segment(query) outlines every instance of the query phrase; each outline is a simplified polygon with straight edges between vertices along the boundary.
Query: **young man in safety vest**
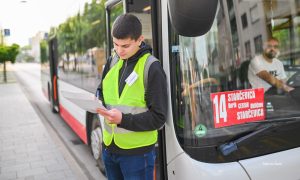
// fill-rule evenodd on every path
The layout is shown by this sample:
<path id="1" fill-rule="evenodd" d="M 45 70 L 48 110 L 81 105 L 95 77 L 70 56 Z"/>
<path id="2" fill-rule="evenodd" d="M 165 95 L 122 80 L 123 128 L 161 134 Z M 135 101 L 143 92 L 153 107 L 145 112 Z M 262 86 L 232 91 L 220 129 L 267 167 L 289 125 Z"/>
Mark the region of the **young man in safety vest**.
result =
<path id="1" fill-rule="evenodd" d="M 147 45 L 143 42 L 142 29 L 142 25 L 136 16 L 129 14 L 125 14 L 118 17 L 113 24 L 112 32 L 115 55 L 109 59 L 104 69 L 102 82 L 97 89 L 97 93 L 105 105 L 108 110 L 98 109 L 97 112 L 106 118 L 103 129 L 103 154 L 102 154 L 107 176 L 109 180 L 134 179 L 145 179 L 152 180 L 155 160 L 155 151 L 154 147 L 157 140 L 157 130 L 163 126 L 166 120 L 168 106 L 167 101 L 167 92 L 166 77 L 159 61 L 151 55 L 151 47 Z"/>

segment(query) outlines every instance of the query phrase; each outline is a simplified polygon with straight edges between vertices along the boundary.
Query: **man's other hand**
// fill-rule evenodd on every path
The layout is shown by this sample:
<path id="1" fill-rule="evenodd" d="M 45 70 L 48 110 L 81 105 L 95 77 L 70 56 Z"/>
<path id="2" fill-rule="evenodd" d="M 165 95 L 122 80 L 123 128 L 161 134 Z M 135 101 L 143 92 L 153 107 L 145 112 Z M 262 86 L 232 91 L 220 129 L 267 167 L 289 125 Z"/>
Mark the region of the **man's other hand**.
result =
<path id="1" fill-rule="evenodd" d="M 108 123 L 113 124 L 120 124 L 122 119 L 122 112 L 117 109 L 106 110 L 98 108 L 97 110 L 97 114 L 98 113 L 103 116 L 105 117 L 106 121 L 108 121 Z"/>
<path id="2" fill-rule="evenodd" d="M 283 89 L 285 92 L 289 92 L 295 89 L 295 88 L 292 87 L 285 84 L 283 85 Z"/>

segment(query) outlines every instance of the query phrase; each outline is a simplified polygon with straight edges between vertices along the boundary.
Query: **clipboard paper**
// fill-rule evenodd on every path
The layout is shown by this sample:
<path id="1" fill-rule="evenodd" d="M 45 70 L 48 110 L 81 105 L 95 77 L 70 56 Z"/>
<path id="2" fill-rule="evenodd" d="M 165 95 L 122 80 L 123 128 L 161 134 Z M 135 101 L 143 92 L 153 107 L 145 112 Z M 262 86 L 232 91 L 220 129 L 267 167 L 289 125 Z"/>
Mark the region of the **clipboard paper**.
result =
<path id="1" fill-rule="evenodd" d="M 95 97 L 91 96 L 88 94 L 71 92 L 63 91 L 61 91 L 63 97 L 68 100 L 70 101 L 79 107 L 83 109 L 92 113 L 97 113 L 97 111 L 95 111 L 99 108 L 101 109 L 108 110 L 103 106 L 102 102 Z"/>

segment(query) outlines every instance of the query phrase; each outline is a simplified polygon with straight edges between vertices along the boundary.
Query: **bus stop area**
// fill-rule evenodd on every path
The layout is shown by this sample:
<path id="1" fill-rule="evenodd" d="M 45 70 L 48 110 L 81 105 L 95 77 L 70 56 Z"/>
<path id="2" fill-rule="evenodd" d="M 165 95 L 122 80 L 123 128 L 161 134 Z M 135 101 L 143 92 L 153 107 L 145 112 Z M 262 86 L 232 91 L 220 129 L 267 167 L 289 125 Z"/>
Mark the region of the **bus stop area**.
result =
<path id="1" fill-rule="evenodd" d="M 17 179 L 24 179 L 28 180 L 41 179 L 67 179 L 88 179 L 78 170 L 78 166 L 70 156 L 64 149 L 55 134 L 51 130 L 47 124 L 43 123 L 41 118 L 36 112 L 30 103 L 21 87 L 17 82 L 14 76 L 13 69 L 8 65 L 7 72 L 7 82 L 3 83 L 3 75 L 2 68 L 0 68 L 0 140 L 0 180 Z"/>

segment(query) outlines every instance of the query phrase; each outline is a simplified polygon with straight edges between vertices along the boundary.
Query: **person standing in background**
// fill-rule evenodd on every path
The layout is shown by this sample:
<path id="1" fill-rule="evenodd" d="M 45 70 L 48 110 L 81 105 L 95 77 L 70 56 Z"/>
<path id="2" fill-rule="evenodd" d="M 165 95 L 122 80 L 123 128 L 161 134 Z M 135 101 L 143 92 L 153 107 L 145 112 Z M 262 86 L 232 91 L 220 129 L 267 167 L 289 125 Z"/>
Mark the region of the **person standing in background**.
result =
<path id="1" fill-rule="evenodd" d="M 279 52 L 279 42 L 276 38 L 272 37 L 267 40 L 267 41 L 264 45 L 264 50 L 262 55 L 256 56 L 252 59 L 249 65 L 248 74 L 248 79 L 250 84 L 252 88 L 264 88 L 265 93 L 273 94 L 274 88 L 277 92 L 282 90 L 286 92 L 291 92 L 294 88 L 287 85 L 285 83 L 287 77 L 285 73 L 283 65 L 281 61 L 277 59 Z"/>

